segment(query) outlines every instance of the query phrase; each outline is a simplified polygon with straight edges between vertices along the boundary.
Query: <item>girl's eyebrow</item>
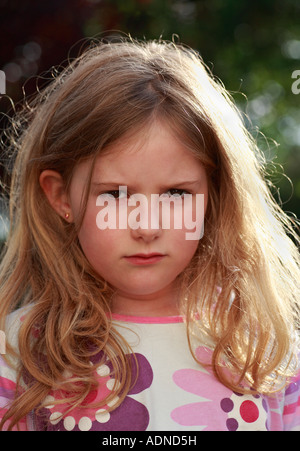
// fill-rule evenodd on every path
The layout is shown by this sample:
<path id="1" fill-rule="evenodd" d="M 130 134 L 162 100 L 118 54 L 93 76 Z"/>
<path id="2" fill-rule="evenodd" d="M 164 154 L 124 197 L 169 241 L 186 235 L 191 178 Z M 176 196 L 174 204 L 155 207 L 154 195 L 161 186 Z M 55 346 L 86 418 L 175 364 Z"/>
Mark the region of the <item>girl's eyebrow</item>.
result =
<path id="1" fill-rule="evenodd" d="M 126 186 L 126 184 L 124 183 L 116 182 L 112 182 L 106 181 L 108 182 L 92 182 L 91 185 L 96 187 L 107 186 Z"/>
<path id="2" fill-rule="evenodd" d="M 169 184 L 168 185 L 168 186 L 172 186 L 187 185 L 191 185 L 195 184 L 200 183 L 201 179 L 199 178 L 198 178 L 194 180 L 187 180 L 179 181 L 179 182 L 177 181 L 173 183 Z"/>

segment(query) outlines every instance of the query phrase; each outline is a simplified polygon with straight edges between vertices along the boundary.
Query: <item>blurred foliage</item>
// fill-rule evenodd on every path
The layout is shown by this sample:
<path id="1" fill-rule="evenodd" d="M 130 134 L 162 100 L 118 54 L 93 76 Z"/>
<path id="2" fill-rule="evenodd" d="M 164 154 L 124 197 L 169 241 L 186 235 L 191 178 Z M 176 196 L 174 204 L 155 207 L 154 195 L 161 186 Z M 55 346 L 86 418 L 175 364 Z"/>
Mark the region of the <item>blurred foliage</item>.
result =
<path id="1" fill-rule="evenodd" d="M 276 198 L 282 201 L 284 209 L 300 216 L 300 95 L 292 93 L 292 73 L 300 68 L 300 0 L 294 0 L 143 0 L 54 0 L 49 1 L 31 0 L 0 0 L 0 67 L 7 75 L 7 94 L 16 104 L 23 96 L 22 88 L 24 84 L 27 96 L 36 90 L 36 76 L 76 55 L 85 38 L 106 36 L 121 33 L 128 33 L 134 38 L 178 40 L 198 50 L 204 60 L 216 76 L 220 78 L 231 93 L 242 111 L 247 114 L 246 124 L 257 139 L 268 160 L 276 165 L 270 163 L 271 179 L 279 188 Z M 0 109 L 9 115 L 10 103 L 7 96 L 1 98 Z"/>

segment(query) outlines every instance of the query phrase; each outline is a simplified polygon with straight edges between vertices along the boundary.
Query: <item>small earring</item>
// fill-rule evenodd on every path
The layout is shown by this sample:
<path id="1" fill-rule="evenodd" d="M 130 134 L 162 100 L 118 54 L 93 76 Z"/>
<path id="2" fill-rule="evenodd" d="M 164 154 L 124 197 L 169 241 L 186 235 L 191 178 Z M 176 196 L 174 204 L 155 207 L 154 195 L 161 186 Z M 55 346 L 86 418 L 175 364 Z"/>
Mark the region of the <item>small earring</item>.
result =
<path id="1" fill-rule="evenodd" d="M 70 215 L 69 213 L 65 213 L 65 219 L 69 219 Z"/>

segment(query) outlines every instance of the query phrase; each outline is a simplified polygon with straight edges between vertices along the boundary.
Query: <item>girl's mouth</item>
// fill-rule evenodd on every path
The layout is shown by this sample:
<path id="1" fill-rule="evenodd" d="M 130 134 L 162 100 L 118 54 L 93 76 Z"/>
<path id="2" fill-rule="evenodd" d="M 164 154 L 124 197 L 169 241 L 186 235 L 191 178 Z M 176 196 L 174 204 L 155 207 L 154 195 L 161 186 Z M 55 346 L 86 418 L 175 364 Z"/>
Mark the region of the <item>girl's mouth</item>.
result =
<path id="1" fill-rule="evenodd" d="M 160 262 L 166 255 L 165 254 L 157 253 L 151 253 L 147 254 L 141 253 L 140 253 L 124 257 L 127 261 L 134 265 L 148 265 Z"/>

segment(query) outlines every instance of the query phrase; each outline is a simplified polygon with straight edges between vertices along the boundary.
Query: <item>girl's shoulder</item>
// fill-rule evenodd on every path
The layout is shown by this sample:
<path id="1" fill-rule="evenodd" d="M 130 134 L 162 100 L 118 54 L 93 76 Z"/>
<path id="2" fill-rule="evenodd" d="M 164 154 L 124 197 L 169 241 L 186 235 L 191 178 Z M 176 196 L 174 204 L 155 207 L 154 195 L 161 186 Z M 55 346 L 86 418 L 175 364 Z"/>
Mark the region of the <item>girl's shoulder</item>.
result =
<path id="1" fill-rule="evenodd" d="M 4 396 L 3 394 L 3 390 L 9 388 L 10 392 L 15 387 L 20 360 L 19 351 L 19 331 L 22 323 L 31 306 L 28 305 L 18 309 L 9 314 L 6 318 L 4 331 L 2 331 L 5 342 L 0 354 L 0 398 Z"/>
<path id="2" fill-rule="evenodd" d="M 5 325 L 5 330 L 4 330 L 6 342 L 8 342 L 13 349 L 17 350 L 18 346 L 18 342 L 19 330 L 26 315 L 31 309 L 33 305 L 27 305 L 17 309 L 9 314 L 6 318 Z"/>
<path id="3" fill-rule="evenodd" d="M 19 331 L 22 323 L 31 306 L 28 306 L 20 308 L 14 311 L 7 316 L 5 324 L 5 330 L 3 332 L 5 339 L 5 346 L 0 356 L 0 422 L 15 397 L 18 382 L 18 370 L 20 361 L 19 358 L 18 346 L 19 340 Z M 29 417 L 21 419 L 19 426 L 20 430 L 30 430 L 29 423 Z M 11 353 L 5 353 L 8 349 L 8 344 L 15 351 L 15 355 Z M 18 430 L 16 426 L 12 430 Z M 3 430 L 6 430 L 6 424 Z"/>

